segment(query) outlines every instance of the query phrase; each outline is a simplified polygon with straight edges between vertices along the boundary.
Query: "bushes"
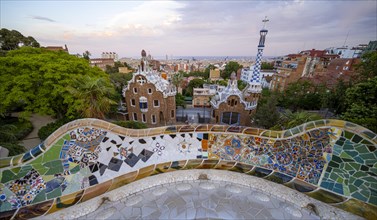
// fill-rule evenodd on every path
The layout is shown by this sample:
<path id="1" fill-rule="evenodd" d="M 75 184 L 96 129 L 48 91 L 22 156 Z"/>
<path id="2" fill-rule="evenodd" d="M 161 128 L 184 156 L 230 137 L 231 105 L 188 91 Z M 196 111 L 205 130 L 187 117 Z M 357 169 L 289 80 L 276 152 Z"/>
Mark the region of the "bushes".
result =
<path id="1" fill-rule="evenodd" d="M 9 151 L 8 157 L 9 156 L 13 156 L 21 154 L 25 152 L 27 150 L 22 146 L 20 145 L 15 142 L 11 142 L 3 143 L 4 142 L 0 143 L 0 147 L 1 146 L 8 149 Z"/>
<path id="2" fill-rule="evenodd" d="M 0 146 L 1 146 L 8 149 L 9 151 L 9 156 L 12 156 L 20 154 L 25 152 L 26 150 L 24 147 L 18 144 L 18 140 L 20 140 L 27 136 L 31 131 L 32 131 L 33 127 L 30 121 L 26 120 L 19 120 L 18 118 L 14 117 L 7 117 L 3 118 L 0 118 Z"/>
<path id="3" fill-rule="evenodd" d="M 54 122 L 49 123 L 46 125 L 40 128 L 38 132 L 38 137 L 42 140 L 44 140 L 55 131 L 62 126 L 67 123 L 71 121 L 76 120 L 74 119 L 62 118 L 64 119 L 60 119 Z"/>
<path id="4" fill-rule="evenodd" d="M 147 125 L 143 123 L 135 121 L 117 121 L 114 123 L 122 127 L 136 129 L 143 129 L 147 128 Z"/>

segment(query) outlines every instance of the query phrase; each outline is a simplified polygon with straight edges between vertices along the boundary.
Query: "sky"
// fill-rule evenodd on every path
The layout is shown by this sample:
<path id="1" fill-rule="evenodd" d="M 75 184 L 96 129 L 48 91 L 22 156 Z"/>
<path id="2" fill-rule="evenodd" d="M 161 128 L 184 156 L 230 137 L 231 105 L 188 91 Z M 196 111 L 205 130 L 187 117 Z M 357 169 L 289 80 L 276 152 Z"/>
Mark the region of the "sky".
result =
<path id="1" fill-rule="evenodd" d="M 254 0 L 232 1 L 221 0 L 215 1 L 201 1 L 197 0 L 189 1 L 98 1 L 70 1 L 66 0 L 56 1 L 40 1 L 0 0 L 0 27 L 19 31 L 26 36 L 32 36 L 43 46 L 62 46 L 67 45 L 71 54 L 82 53 L 87 50 L 91 52 L 92 58 L 100 57 L 102 52 L 116 52 L 121 57 L 140 57 L 140 53 L 143 48 L 154 57 L 177 56 L 255 56 L 257 52 L 257 45 L 259 41 L 259 31 L 263 26 L 262 20 L 267 16 L 269 20 L 266 25 L 268 32 L 264 52 L 264 56 L 278 56 L 297 52 L 308 49 L 322 49 L 346 45 L 350 47 L 368 43 L 377 39 L 377 0 L 324 1 L 306 0 L 282 1 L 258 1 Z"/>

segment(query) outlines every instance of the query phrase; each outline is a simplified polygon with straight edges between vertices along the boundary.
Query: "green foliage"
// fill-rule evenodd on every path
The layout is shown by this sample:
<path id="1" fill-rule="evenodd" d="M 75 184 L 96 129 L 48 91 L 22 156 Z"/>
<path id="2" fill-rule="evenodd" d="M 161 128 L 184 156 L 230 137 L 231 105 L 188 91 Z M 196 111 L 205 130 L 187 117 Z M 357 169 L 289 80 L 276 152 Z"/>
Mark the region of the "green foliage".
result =
<path id="1" fill-rule="evenodd" d="M 98 68 L 92 68 L 87 61 L 62 51 L 56 52 L 47 50 L 40 48 L 22 47 L 22 48 L 8 52 L 6 57 L 0 57 L 0 98 L 0 114 L 8 111 L 15 106 L 22 106 L 24 111 L 50 115 L 60 118 L 67 117 L 73 118 L 78 116 L 83 111 L 77 107 L 80 106 L 86 108 L 84 104 L 78 105 L 76 96 L 68 92 L 67 88 L 71 86 L 78 81 L 85 81 L 84 75 L 93 79 L 100 78 L 108 82 L 109 76 Z"/>
<path id="2" fill-rule="evenodd" d="M 222 86 L 227 86 L 228 83 L 227 80 L 220 80 L 215 83 Z"/>
<path id="3" fill-rule="evenodd" d="M 320 91 L 318 91 L 318 87 L 316 87 L 309 81 L 299 81 L 294 83 L 289 84 L 287 88 L 279 97 L 278 101 L 280 106 L 291 109 L 293 111 L 297 111 L 298 109 L 311 110 L 316 110 L 321 108 L 322 106 L 321 100 L 322 96 Z"/>
<path id="4" fill-rule="evenodd" d="M 268 129 L 276 125 L 276 122 L 279 120 L 280 116 L 279 112 L 277 110 L 277 100 L 276 96 L 269 96 L 265 95 L 267 96 L 262 96 L 258 104 L 256 113 L 254 117 L 254 122 L 257 126 Z"/>
<path id="5" fill-rule="evenodd" d="M 356 68 L 359 73 L 359 81 L 364 81 L 370 79 L 371 79 L 377 76 L 377 51 L 370 51 L 372 52 L 368 52 L 362 55 L 362 61 Z"/>
<path id="6" fill-rule="evenodd" d="M 120 126 L 125 128 L 138 129 L 143 129 L 148 128 L 147 125 L 141 122 L 135 121 L 117 121 L 114 123 Z"/>
<path id="7" fill-rule="evenodd" d="M 243 67 L 243 66 L 239 64 L 240 63 L 233 61 L 231 61 L 227 63 L 224 70 L 221 73 L 221 77 L 224 79 L 228 79 L 230 76 L 232 72 L 238 73 L 236 72 Z"/>
<path id="8" fill-rule="evenodd" d="M 245 82 L 241 80 L 239 80 L 237 81 L 238 87 L 238 89 L 242 91 L 248 84 Z"/>
<path id="9" fill-rule="evenodd" d="M 273 64 L 265 62 L 262 62 L 261 67 L 262 70 L 273 70 L 274 68 Z"/>
<path id="10" fill-rule="evenodd" d="M 116 103 L 113 99 L 115 95 L 115 91 L 113 87 L 108 78 L 97 78 L 88 76 L 84 76 L 75 80 L 72 84 L 72 86 L 68 86 L 67 88 L 69 92 L 74 98 L 70 104 L 68 111 L 74 112 L 75 111 L 79 113 L 81 117 L 93 118 L 97 118 L 104 119 L 106 114 L 110 112 L 112 105 L 116 105 Z"/>
<path id="11" fill-rule="evenodd" d="M 337 114 L 342 114 L 346 109 L 346 90 L 351 87 L 351 83 L 345 83 L 344 81 L 340 80 L 339 80 L 336 85 L 333 89 L 327 89 L 325 88 L 321 95 L 322 95 L 321 99 L 322 105 L 322 107 L 327 108 L 331 111 Z"/>
<path id="12" fill-rule="evenodd" d="M 196 79 L 194 79 L 190 81 L 186 89 L 186 94 L 184 95 L 189 96 L 193 96 L 193 88 L 203 88 L 203 84 L 206 82 L 202 79 L 198 78 Z"/>
<path id="13" fill-rule="evenodd" d="M 12 142 L 23 139 L 25 137 L 32 131 L 33 127 L 30 121 L 28 120 L 19 120 L 19 118 L 13 117 L 7 117 L 5 118 L 0 118 L 0 142 Z"/>
<path id="14" fill-rule="evenodd" d="M 89 60 L 91 55 L 91 54 L 87 49 L 82 55 L 83 58 L 87 60 Z"/>
<path id="15" fill-rule="evenodd" d="M 42 140 L 44 140 L 60 127 L 73 120 L 74 119 L 64 118 L 62 119 L 60 119 L 54 122 L 49 123 L 46 125 L 40 128 L 38 132 L 38 137 Z"/>
<path id="16" fill-rule="evenodd" d="M 34 38 L 30 36 L 26 37 L 24 36 L 19 32 L 15 30 L 9 30 L 3 27 L 0 31 L 0 42 L 1 50 L 4 51 L 8 51 L 17 49 L 21 46 L 41 47 L 40 46 L 40 45 Z"/>
<path id="17" fill-rule="evenodd" d="M 177 87 L 181 86 L 183 81 L 184 73 L 180 72 L 179 72 L 175 74 L 174 74 L 172 78 L 172 84 Z"/>
<path id="18" fill-rule="evenodd" d="M 133 72 L 134 70 L 133 68 L 129 66 L 126 62 L 123 63 L 119 61 L 115 61 L 117 62 L 114 62 L 114 66 L 112 66 L 106 65 L 106 69 L 105 72 L 109 74 L 118 73 L 119 73 L 119 67 L 127 67 L 129 70 Z"/>
<path id="19" fill-rule="evenodd" d="M 317 114 L 311 113 L 305 111 L 293 112 L 289 110 L 284 110 L 286 111 L 282 113 L 280 118 L 277 124 L 273 127 L 271 129 L 277 130 L 281 130 L 288 129 L 301 125 L 310 121 L 313 121 L 322 119 L 322 117 L 321 116 Z"/>
<path id="20" fill-rule="evenodd" d="M 122 92 L 123 87 L 132 79 L 133 74 L 131 73 L 122 73 L 116 72 L 114 73 L 110 73 L 109 75 L 111 83 L 114 85 L 118 93 L 121 94 Z"/>
<path id="21" fill-rule="evenodd" d="M 8 149 L 9 151 L 8 157 L 9 156 L 15 156 L 23 153 L 26 152 L 26 149 L 22 146 L 18 144 L 15 142 L 0 142 L 0 146 L 1 146 Z"/>
<path id="22" fill-rule="evenodd" d="M 346 90 L 346 95 L 345 99 L 346 103 L 346 110 L 342 117 L 345 120 L 353 122 L 377 132 L 377 86 L 377 76 L 373 78 L 363 82 L 359 83 L 352 87 Z"/>
<path id="23" fill-rule="evenodd" d="M 184 108 L 186 107 L 185 98 L 182 94 L 178 93 L 177 93 L 175 97 L 176 106 L 182 106 Z"/>

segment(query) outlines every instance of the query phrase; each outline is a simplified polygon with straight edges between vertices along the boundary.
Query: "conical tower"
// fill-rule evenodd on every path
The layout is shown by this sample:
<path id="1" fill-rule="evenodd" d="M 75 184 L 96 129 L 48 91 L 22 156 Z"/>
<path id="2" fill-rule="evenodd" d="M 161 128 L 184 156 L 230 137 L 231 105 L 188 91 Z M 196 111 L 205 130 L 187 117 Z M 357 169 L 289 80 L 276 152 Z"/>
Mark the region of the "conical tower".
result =
<path id="1" fill-rule="evenodd" d="M 258 46 L 258 50 L 256 59 L 256 63 L 255 63 L 253 72 L 251 73 L 252 75 L 249 79 L 249 84 L 247 87 L 247 92 L 250 93 L 261 93 L 262 90 L 260 73 L 262 61 L 262 57 L 265 44 L 266 34 L 267 36 L 268 31 L 265 27 L 266 22 L 270 21 L 268 20 L 266 16 L 265 18 L 262 22 L 264 23 L 263 27 L 260 31 L 260 38 Z"/>

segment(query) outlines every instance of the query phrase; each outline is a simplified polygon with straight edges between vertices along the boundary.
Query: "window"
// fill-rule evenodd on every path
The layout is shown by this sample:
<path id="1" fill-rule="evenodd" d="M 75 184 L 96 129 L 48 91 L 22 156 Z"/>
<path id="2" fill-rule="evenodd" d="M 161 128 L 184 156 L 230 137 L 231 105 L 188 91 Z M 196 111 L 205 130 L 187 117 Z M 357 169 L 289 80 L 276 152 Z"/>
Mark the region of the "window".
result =
<path id="1" fill-rule="evenodd" d="M 174 118 L 175 116 L 174 110 L 171 110 L 171 118 Z"/>
<path id="2" fill-rule="evenodd" d="M 142 122 L 145 123 L 146 123 L 146 118 L 145 114 L 142 114 Z"/>
<path id="3" fill-rule="evenodd" d="M 133 120 L 136 121 L 137 121 L 137 113 L 133 113 Z"/>
<path id="4" fill-rule="evenodd" d="M 160 105 L 159 104 L 159 100 L 154 100 L 154 107 L 159 107 Z"/>
<path id="5" fill-rule="evenodd" d="M 131 99 L 131 106 L 135 106 L 136 104 L 135 103 L 135 99 Z"/>
<path id="6" fill-rule="evenodd" d="M 221 121 L 222 123 L 231 125 L 235 124 L 239 124 L 239 113 L 235 112 L 224 112 L 222 115 Z"/>
<path id="7" fill-rule="evenodd" d="M 139 98 L 139 103 L 140 111 L 143 112 L 147 112 L 148 110 L 147 98 L 143 96 Z"/>
<path id="8" fill-rule="evenodd" d="M 156 124 L 156 116 L 154 115 L 152 115 L 152 124 Z"/>
<path id="9" fill-rule="evenodd" d="M 138 91 L 136 87 L 134 87 L 133 90 L 134 93 L 137 94 L 137 90 Z"/>
<path id="10" fill-rule="evenodd" d="M 148 94 L 152 94 L 152 89 L 150 88 L 148 88 Z"/>

